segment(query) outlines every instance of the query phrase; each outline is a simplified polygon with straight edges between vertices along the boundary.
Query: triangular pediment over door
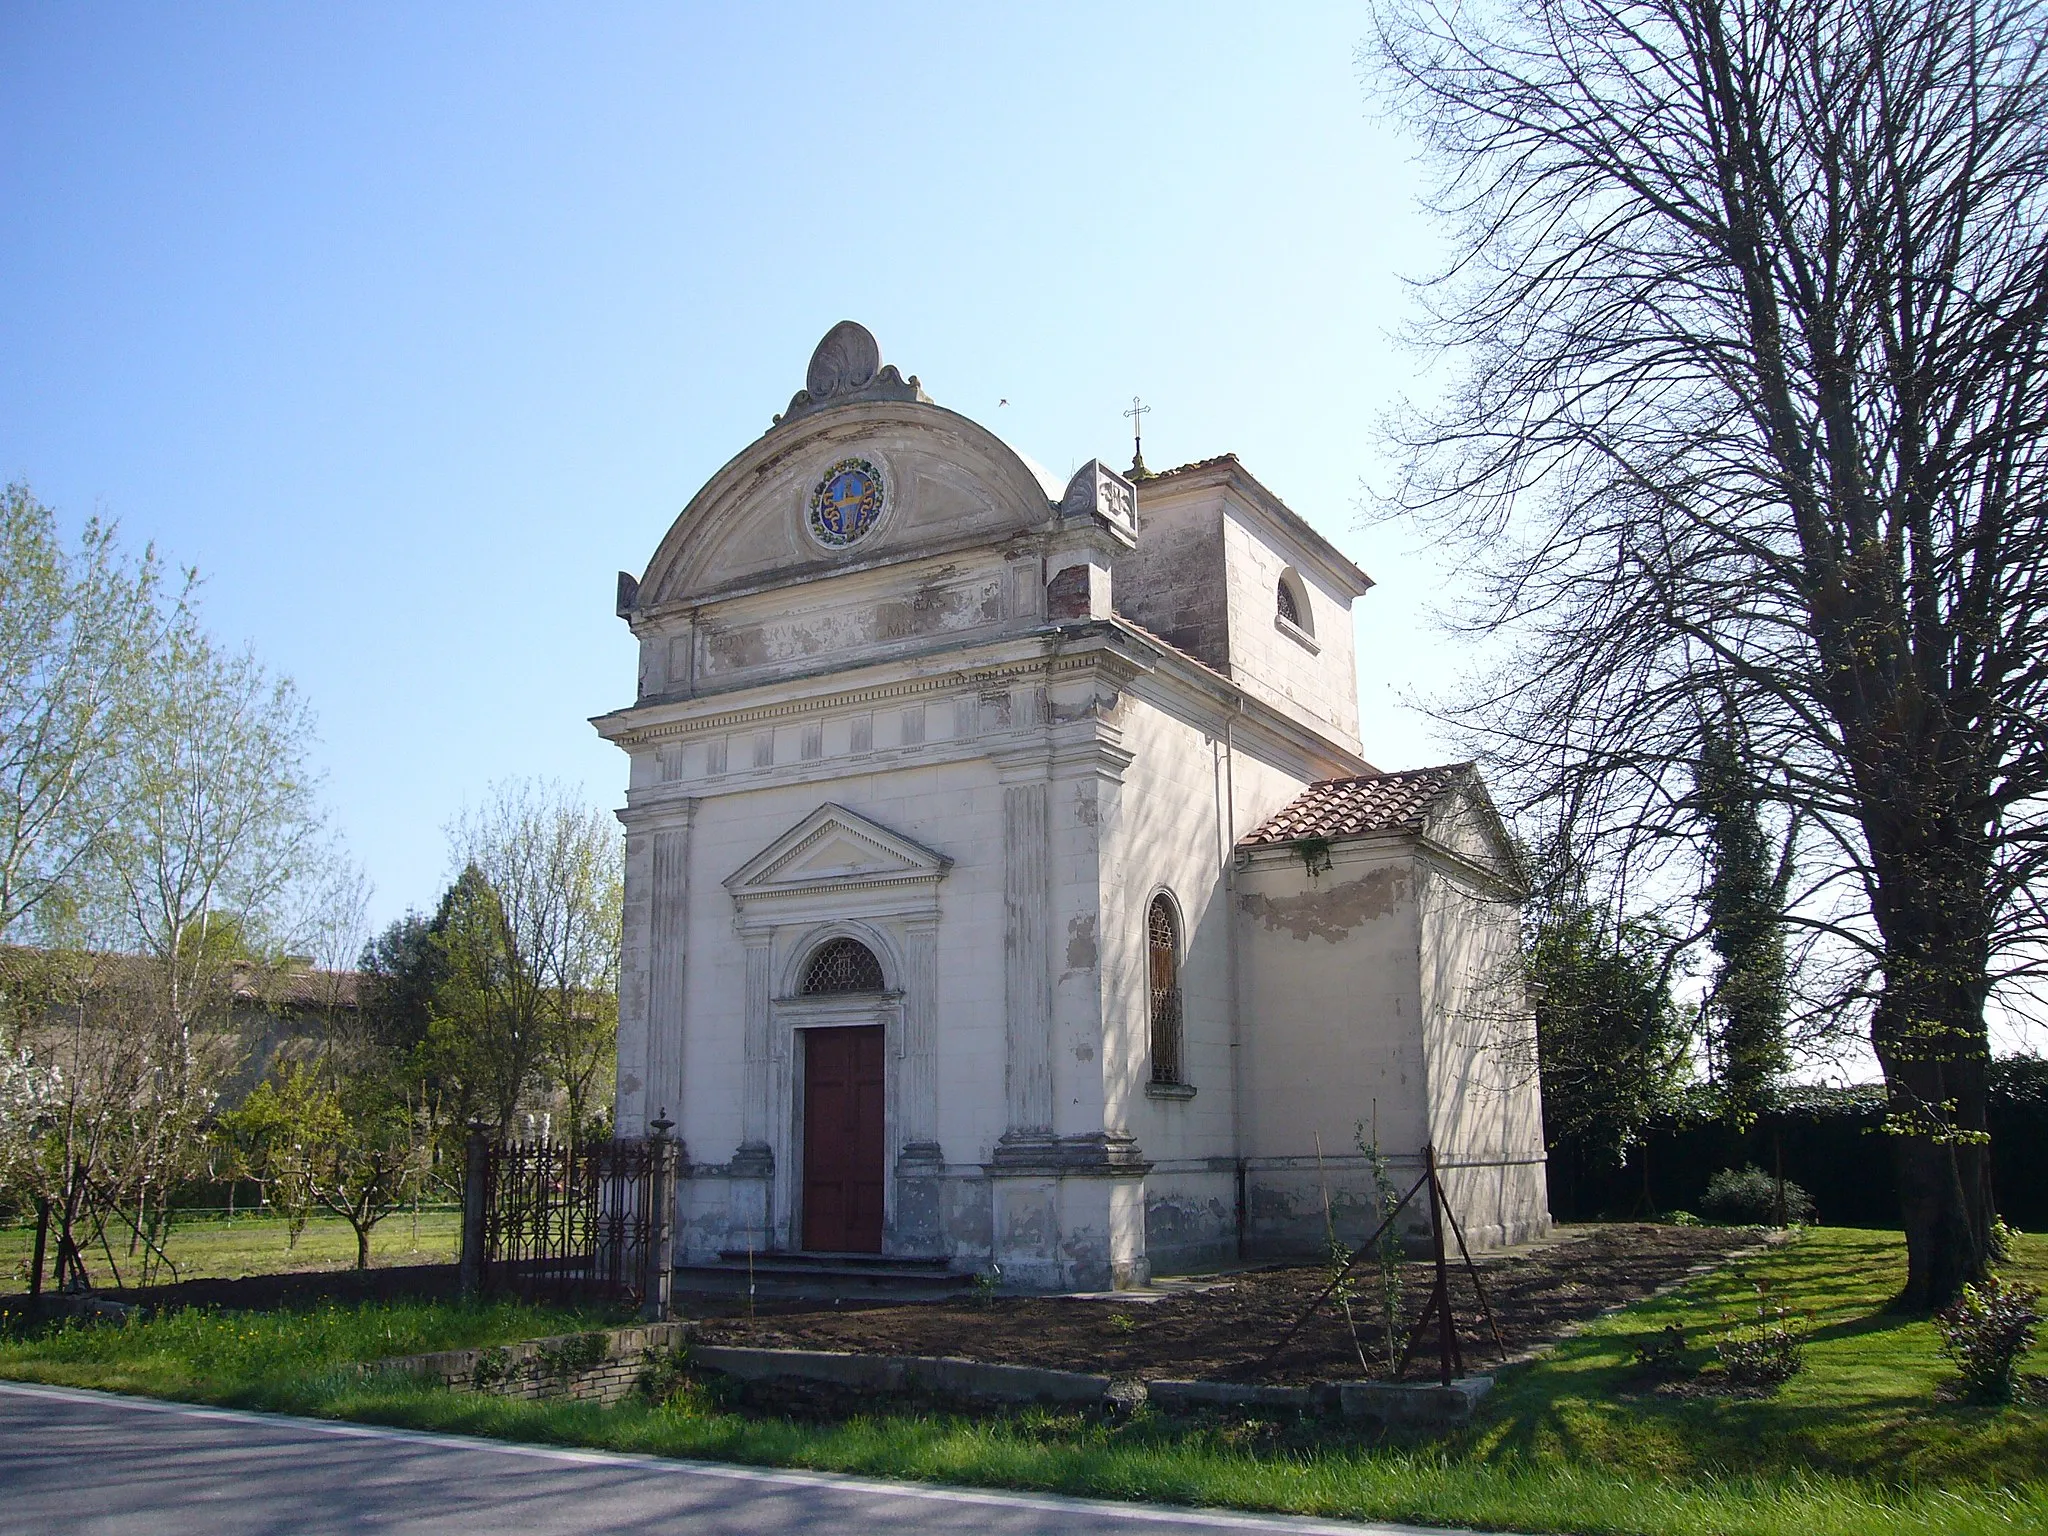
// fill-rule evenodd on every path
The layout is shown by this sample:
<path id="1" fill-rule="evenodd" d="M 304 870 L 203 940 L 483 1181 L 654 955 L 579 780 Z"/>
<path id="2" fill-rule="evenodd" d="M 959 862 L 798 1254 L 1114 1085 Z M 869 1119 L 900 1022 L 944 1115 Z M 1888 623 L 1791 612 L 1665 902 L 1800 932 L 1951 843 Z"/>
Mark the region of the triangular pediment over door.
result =
<path id="1" fill-rule="evenodd" d="M 891 893 L 919 907 L 932 901 L 934 888 L 952 865 L 949 858 L 842 806 L 826 802 L 766 846 L 723 882 L 743 912 L 762 901 L 813 896 L 847 898 L 863 892 L 887 900 Z"/>

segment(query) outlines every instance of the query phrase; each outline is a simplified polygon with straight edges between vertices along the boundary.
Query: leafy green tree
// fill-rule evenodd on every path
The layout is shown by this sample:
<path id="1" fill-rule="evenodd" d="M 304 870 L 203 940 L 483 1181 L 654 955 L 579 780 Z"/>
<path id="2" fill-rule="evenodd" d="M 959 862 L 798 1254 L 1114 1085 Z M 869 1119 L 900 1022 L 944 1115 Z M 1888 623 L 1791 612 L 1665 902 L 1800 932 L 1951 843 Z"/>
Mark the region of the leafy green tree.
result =
<path id="1" fill-rule="evenodd" d="M 393 1047 L 416 1048 L 426 1040 L 438 993 L 449 979 L 449 964 L 443 947 L 438 941 L 446 926 L 446 902 L 433 918 L 411 912 L 395 920 L 365 946 L 358 964 L 359 986 L 358 1001 L 362 1016 Z"/>
<path id="2" fill-rule="evenodd" d="M 331 1094 L 322 1087 L 317 1070 L 302 1061 L 286 1062 L 262 1082 L 237 1107 L 217 1114 L 212 1132 L 217 1144 L 229 1155 L 233 1172 L 258 1184 L 268 1205 L 287 1221 L 287 1250 L 295 1247 L 315 1205 L 308 1149 L 315 1141 L 334 1132 L 339 1111 Z"/>
<path id="3" fill-rule="evenodd" d="M 128 1252 L 145 1245 L 144 1276 L 160 1261 L 172 1190 L 198 1171 L 208 1116 L 236 1059 L 231 1004 L 238 984 L 275 967 L 295 946 L 319 888 L 336 867 L 313 793 L 310 714 L 289 681 L 269 674 L 251 655 L 224 652 L 199 624 L 190 572 L 173 588 L 152 552 L 127 559 L 109 527 L 90 522 L 73 550 L 59 539 L 52 514 L 20 486 L 0 494 L 0 934 L 32 940 L 39 962 L 0 982 L 0 990 L 17 991 L 0 1046 L 51 1065 L 63 1084 L 64 1100 L 49 1122 L 37 1197 L 59 1211 L 61 1279 L 83 1284 L 83 1251 L 93 1243 L 113 1266 L 107 1227 L 117 1218 L 129 1224 Z"/>
<path id="4" fill-rule="evenodd" d="M 422 1060 L 454 1124 L 480 1117 L 494 1125 L 500 1138 L 512 1134 L 523 1094 L 532 1085 L 541 1053 L 541 989 L 511 941 L 499 896 L 479 868 L 467 866 L 442 899 L 434 940 L 445 971 L 435 991 Z"/>
<path id="5" fill-rule="evenodd" d="M 192 578 L 172 590 L 152 549 L 133 559 L 122 553 L 114 526 L 89 520 L 73 548 L 65 546 L 52 511 L 17 483 L 0 490 L 0 940 L 48 903 L 64 904 L 79 869 L 101 851 L 124 803 L 126 754 L 143 722 L 148 666 L 182 609 Z"/>
<path id="6" fill-rule="evenodd" d="M 126 813 L 116 825 L 103 883 L 104 931 L 151 958 L 158 976 L 161 1008 L 181 1033 L 225 1006 L 237 962 L 275 954 L 287 944 L 305 892 L 325 878 L 330 857 L 309 760 L 313 736 L 311 714 L 289 679 L 272 676 L 250 654 L 226 654 L 192 622 L 176 625 L 147 670 L 148 718 L 130 746 Z"/>
<path id="7" fill-rule="evenodd" d="M 295 1243 L 314 1207 L 323 1208 L 349 1222 L 357 1240 L 357 1269 L 370 1268 L 370 1243 L 375 1226 L 415 1195 L 427 1173 L 428 1151 L 424 1134 L 405 1095 L 402 1060 L 367 1038 L 330 1047 L 312 1062 L 289 1062 L 252 1092 L 241 1106 L 220 1116 L 217 1133 L 250 1175 L 263 1183 L 273 1206 L 287 1216 L 290 1245 Z"/>
<path id="8" fill-rule="evenodd" d="M 1614 920 L 1582 902 L 1552 907 L 1533 927 L 1526 949 L 1528 987 L 1535 1015 L 1546 1132 L 1553 1145 L 1566 1138 L 1615 1161 L 1625 1161 L 1651 1119 L 1674 1103 L 1688 1074 L 1690 1025 L 1670 994 L 1664 937 L 1643 923 Z"/>
<path id="9" fill-rule="evenodd" d="M 623 842 L 613 819 L 581 804 L 558 784 L 503 785 L 450 831 L 463 871 L 435 917 L 445 969 L 430 1030 L 431 1051 L 450 1081 L 460 1084 L 466 1113 L 481 1111 L 509 1135 L 524 1094 L 544 1090 L 562 1094 L 572 1137 L 600 1133 L 616 1042 Z"/>
<path id="10" fill-rule="evenodd" d="M 421 1127 L 388 1060 L 375 1059 L 338 1072 L 329 1100 L 333 1109 L 307 1144 L 307 1181 L 314 1201 L 349 1223 L 357 1239 L 357 1269 L 370 1268 L 370 1237 L 377 1223 L 412 1199 L 428 1173 L 429 1150 Z"/>

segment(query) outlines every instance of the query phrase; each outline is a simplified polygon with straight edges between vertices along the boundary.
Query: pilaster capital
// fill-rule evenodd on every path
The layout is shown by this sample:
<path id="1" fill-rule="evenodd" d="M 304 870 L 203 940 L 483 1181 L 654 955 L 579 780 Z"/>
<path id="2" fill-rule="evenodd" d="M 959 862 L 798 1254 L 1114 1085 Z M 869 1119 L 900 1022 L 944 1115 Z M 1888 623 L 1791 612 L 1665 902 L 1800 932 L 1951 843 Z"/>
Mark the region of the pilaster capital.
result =
<path id="1" fill-rule="evenodd" d="M 677 794 L 665 787 L 662 793 L 629 791 L 627 805 L 613 812 L 629 836 L 668 831 L 689 831 L 699 802 L 697 798 Z"/>
<path id="2" fill-rule="evenodd" d="M 989 752 L 988 756 L 996 770 L 998 782 L 1006 786 L 1046 782 L 1051 777 L 1051 744 L 1043 737 L 1018 744 L 999 747 Z"/>
<path id="3" fill-rule="evenodd" d="M 1121 744 L 1121 731 L 1113 727 L 1092 725 L 1082 730 L 1056 737 L 1048 754 L 1050 771 L 1053 777 L 1068 779 L 1093 776 L 1112 782 L 1121 782 L 1125 772 L 1135 759 L 1135 753 Z"/>

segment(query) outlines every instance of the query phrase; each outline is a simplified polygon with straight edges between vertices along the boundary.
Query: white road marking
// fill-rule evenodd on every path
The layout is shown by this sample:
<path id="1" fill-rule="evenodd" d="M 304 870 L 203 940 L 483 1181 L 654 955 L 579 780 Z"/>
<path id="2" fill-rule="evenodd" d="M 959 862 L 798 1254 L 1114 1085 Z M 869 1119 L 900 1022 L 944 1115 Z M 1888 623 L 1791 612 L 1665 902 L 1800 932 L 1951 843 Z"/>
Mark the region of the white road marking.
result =
<path id="1" fill-rule="evenodd" d="M 0 1381 L 0 1393 L 196 1419 L 295 1429 L 340 1437 L 407 1443 L 574 1464 L 608 1466 L 772 1485 L 823 1488 L 948 1503 L 1051 1512 L 1083 1512 L 1107 1518 L 1223 1530 L 1283 1532 L 1288 1536 L 1479 1536 L 1474 1532 L 1445 1528 L 1350 1522 L 1335 1523 L 1216 1510 L 1125 1504 L 1052 1494 L 1016 1494 L 874 1480 L 836 1473 L 760 1468 L 616 1451 L 531 1445 L 477 1437 L 190 1404 L 83 1389 Z"/>

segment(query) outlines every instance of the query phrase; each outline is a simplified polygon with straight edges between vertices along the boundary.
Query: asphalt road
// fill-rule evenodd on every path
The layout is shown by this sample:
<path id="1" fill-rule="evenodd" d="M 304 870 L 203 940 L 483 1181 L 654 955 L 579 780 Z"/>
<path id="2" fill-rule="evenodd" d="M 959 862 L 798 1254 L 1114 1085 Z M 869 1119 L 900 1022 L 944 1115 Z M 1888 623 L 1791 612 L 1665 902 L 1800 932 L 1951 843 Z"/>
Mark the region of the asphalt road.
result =
<path id="1" fill-rule="evenodd" d="M 972 1533 L 976 1536 L 1196 1536 L 1202 1532 L 1292 1533 L 1296 1536 L 1448 1536 L 1407 1527 L 1277 1519 L 1228 1513 L 995 1493 L 544 1447 L 201 1407 L 59 1388 L 0 1382 L 0 1532 L 97 1536 L 231 1536 L 433 1532 L 438 1536 L 684 1532 L 697 1536 L 886 1536 L 890 1533 Z"/>

